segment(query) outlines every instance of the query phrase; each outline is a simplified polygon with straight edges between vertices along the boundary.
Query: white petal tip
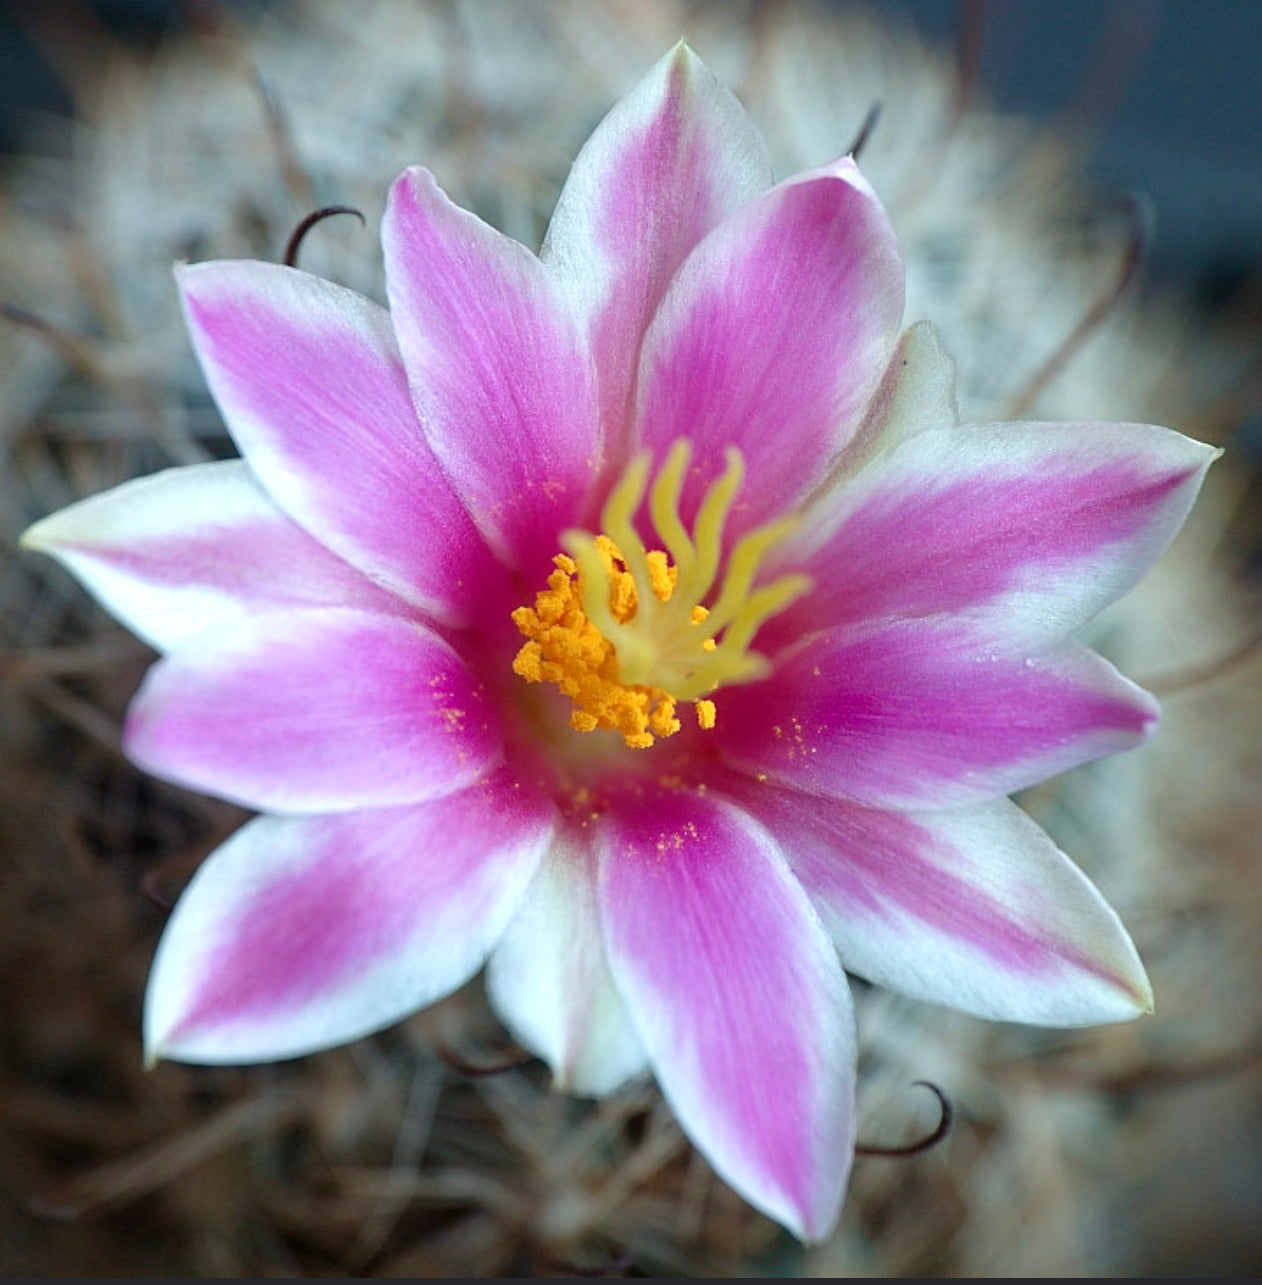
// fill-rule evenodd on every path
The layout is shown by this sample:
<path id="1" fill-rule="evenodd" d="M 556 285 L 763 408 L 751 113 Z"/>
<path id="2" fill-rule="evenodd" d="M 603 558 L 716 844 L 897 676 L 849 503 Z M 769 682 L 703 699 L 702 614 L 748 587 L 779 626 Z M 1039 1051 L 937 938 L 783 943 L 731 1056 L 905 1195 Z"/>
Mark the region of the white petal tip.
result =
<path id="1" fill-rule="evenodd" d="M 19 547 L 26 549 L 38 551 L 46 551 L 52 542 L 48 538 L 48 528 L 57 515 L 51 515 L 34 523 L 23 531 L 19 538 Z"/>
<path id="2" fill-rule="evenodd" d="M 1103 1016 L 1096 1021 L 1131 1021 L 1152 1015 L 1155 1009 L 1155 1001 L 1151 985 L 1145 972 L 1140 967 L 1133 975 L 1117 978 L 1119 998 L 1125 1006 L 1115 1017 Z"/>

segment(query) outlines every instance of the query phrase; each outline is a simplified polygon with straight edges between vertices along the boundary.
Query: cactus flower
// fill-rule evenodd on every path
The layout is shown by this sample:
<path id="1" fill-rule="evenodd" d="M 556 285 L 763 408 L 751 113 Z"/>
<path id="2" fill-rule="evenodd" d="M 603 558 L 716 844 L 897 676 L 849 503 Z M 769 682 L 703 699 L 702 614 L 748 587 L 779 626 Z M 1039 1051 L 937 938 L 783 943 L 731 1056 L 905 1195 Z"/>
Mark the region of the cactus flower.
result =
<path id="1" fill-rule="evenodd" d="M 855 1030 L 846 974 L 988 1018 L 1058 1025 L 1114 1022 L 1150 1009 L 1150 989 L 1132 941 L 1098 891 L 1006 795 L 1085 761 L 1138 745 L 1156 724 L 1156 703 L 1074 635 L 1143 574 L 1184 520 L 1213 452 L 1165 428 L 1130 424 L 960 424 L 949 359 L 927 323 L 903 329 L 903 262 L 886 213 L 851 157 L 773 183 L 764 141 L 732 97 L 681 44 L 612 110 L 577 158 L 538 256 L 452 203 L 423 168 L 396 180 L 382 225 L 388 307 L 290 267 L 243 260 L 177 269 L 191 340 L 241 459 L 170 470 L 72 505 L 27 532 L 160 653 L 132 704 L 124 735 L 129 756 L 152 773 L 260 812 L 205 862 L 174 910 L 153 965 L 144 1022 L 150 1057 L 238 1064 L 293 1057 L 364 1036 L 453 991 L 485 966 L 489 997 L 516 1039 L 548 1063 L 560 1089 L 598 1096 L 651 1072 L 693 1143 L 737 1192 L 807 1241 L 836 1222 L 854 1148 Z"/>

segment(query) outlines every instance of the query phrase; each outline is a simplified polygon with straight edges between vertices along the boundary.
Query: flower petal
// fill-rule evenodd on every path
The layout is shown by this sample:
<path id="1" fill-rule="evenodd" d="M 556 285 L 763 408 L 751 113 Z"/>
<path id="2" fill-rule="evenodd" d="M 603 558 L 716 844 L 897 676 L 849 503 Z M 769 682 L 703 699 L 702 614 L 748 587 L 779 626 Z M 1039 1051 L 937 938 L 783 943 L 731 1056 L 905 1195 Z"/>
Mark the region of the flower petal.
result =
<path id="1" fill-rule="evenodd" d="M 49 553 L 76 575 L 126 626 L 159 650 L 168 650 L 200 632 L 236 621 L 258 612 L 294 606 L 341 605 L 402 614 L 405 605 L 316 542 L 277 508 L 242 461 L 227 461 L 174 469 L 132 481 L 67 507 L 29 528 L 22 544 Z"/>
<path id="2" fill-rule="evenodd" d="M 408 371 L 414 402 L 431 445 L 485 537 L 509 566 L 534 570 L 545 566 L 557 550 L 557 533 L 583 516 L 583 505 L 600 462 L 601 446 L 593 372 L 586 347 L 568 304 L 540 261 L 522 246 L 451 203 L 426 170 L 407 170 L 392 187 L 383 227 L 383 242 L 392 319 Z"/>
<path id="3" fill-rule="evenodd" d="M 863 635 L 840 630 L 822 635 L 777 662 L 774 677 L 766 683 L 724 690 L 719 716 L 725 729 L 724 754 L 747 771 L 764 773 L 808 792 L 849 797 L 872 805 L 914 808 L 950 807 L 1013 792 L 1079 764 L 1138 745 L 1156 727 L 1157 703 L 1093 652 L 1073 646 L 1042 652 L 1002 649 L 1002 639 L 957 623 L 932 620 L 895 623 Z"/>
<path id="4" fill-rule="evenodd" d="M 644 340 L 636 418 L 640 442 L 658 452 L 681 436 L 694 443 L 693 476 L 685 492 L 684 510 L 691 514 L 708 485 L 723 472 L 727 447 L 743 451 L 750 481 L 740 497 L 734 525 L 746 528 L 784 512 L 819 483 L 856 432 L 897 341 L 903 305 L 903 266 L 889 220 L 852 160 L 845 159 L 826 168 L 799 175 L 744 206 L 715 229 L 684 262 Z"/>
<path id="5" fill-rule="evenodd" d="M 596 894 L 595 858 L 589 849 L 571 840 L 554 846 L 487 965 L 487 986 L 492 1003 L 516 1038 L 548 1062 L 554 1073 L 554 1087 L 579 1095 L 604 1096 L 647 1070 L 647 1058 L 624 1005 L 614 987 L 605 958 Z"/>
<path id="6" fill-rule="evenodd" d="M 712 796 L 660 790 L 625 800 L 604 816 L 597 831 L 601 903 L 610 969 L 634 1019 L 661 1086 L 682 1126 L 719 1173 L 748 1200 L 806 1240 L 821 1238 L 837 1217 L 852 1154 L 855 1044 L 848 988 L 831 944 L 774 841 L 751 817 Z"/>
<path id="7" fill-rule="evenodd" d="M 124 740 L 129 756 L 152 773 L 259 809 L 282 812 L 328 812 L 416 802 L 465 787 L 482 775 L 501 757 L 500 730 L 483 688 L 448 643 L 414 623 L 361 611 L 312 609 L 266 614 L 198 639 L 152 667 L 129 712 Z"/>
<path id="8" fill-rule="evenodd" d="M 1007 633 L 1047 639 L 1081 624 L 1132 586 L 1165 549 L 1187 515 L 1215 451 L 1168 429 L 1128 424 L 999 424 L 922 433 L 839 487 L 812 520 L 828 527 L 802 533 L 817 551 L 793 564 L 813 576 L 814 591 L 759 642 L 827 625 L 985 610 Z"/>
<path id="9" fill-rule="evenodd" d="M 657 63 L 643 80 L 614 107 L 580 152 L 557 202 L 541 256 L 585 319 L 599 371 L 602 422 L 610 442 L 625 445 L 634 376 L 645 330 L 672 276 L 693 247 L 721 220 L 771 185 L 772 173 L 766 143 L 739 103 L 683 42 Z"/>
<path id="10" fill-rule="evenodd" d="M 182 268 L 177 271 L 190 333 L 211 390 L 239 447 L 275 502 L 320 542 L 392 592 L 448 623 L 463 623 L 468 596 L 460 587 L 493 573 L 494 564 L 426 444 L 413 409 L 406 378 L 385 311 L 355 293 L 293 269 L 265 263 L 217 262 Z"/>
<path id="11" fill-rule="evenodd" d="M 956 367 L 936 327 L 928 321 L 918 321 L 903 331 L 880 385 L 870 401 L 862 424 L 844 461 L 843 472 L 847 481 L 872 454 L 889 452 L 910 438 L 924 432 L 954 428 L 960 421 L 957 393 Z"/>
<path id="12" fill-rule="evenodd" d="M 867 809 L 848 803 L 784 790 L 747 779 L 737 796 L 779 840 L 832 935 L 846 968 L 877 984 L 987 1018 L 1067 1027 L 1127 1019 L 1152 1009 L 1152 996 L 1143 966 L 1118 917 L 1084 875 L 1017 806 L 1004 798 L 969 808 L 911 815 Z"/>
<path id="13" fill-rule="evenodd" d="M 158 950 L 146 997 L 145 1042 L 149 1057 L 204 1063 L 269 1062 L 340 1044 L 390 1024 L 457 988 L 480 967 L 520 900 L 549 839 L 553 811 L 502 776 L 468 790 L 417 806 L 322 817 L 264 817 L 249 823 L 207 860 L 176 907 Z"/>

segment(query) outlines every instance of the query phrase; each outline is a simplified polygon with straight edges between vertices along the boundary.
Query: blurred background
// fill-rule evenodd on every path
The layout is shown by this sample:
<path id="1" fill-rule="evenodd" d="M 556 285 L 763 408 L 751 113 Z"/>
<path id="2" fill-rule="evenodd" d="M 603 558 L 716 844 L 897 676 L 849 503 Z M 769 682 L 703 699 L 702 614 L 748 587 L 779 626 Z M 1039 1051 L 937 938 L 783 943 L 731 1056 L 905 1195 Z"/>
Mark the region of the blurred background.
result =
<path id="1" fill-rule="evenodd" d="M 1262 263 L 1262 111 L 1258 107 L 1257 81 L 1262 68 L 1262 7 L 1233 0 L 1199 0 L 1195 5 L 1158 0 L 1065 0 L 1050 6 L 1011 0 L 883 0 L 876 7 L 887 21 L 905 21 L 935 43 L 976 56 L 979 87 L 998 108 L 1085 131 L 1084 170 L 1107 189 L 1136 188 L 1149 194 L 1161 216 L 1151 260 L 1154 270 L 1198 281 L 1206 291 L 1220 291 Z M 61 20 L 73 24 L 89 14 L 136 47 L 151 49 L 204 18 L 211 7 L 197 0 L 43 0 L 9 0 L 0 10 L 0 152 L 15 152 L 28 134 L 32 113 L 69 112 L 72 100 L 53 55 L 41 56 L 40 47 Z M 277 6 L 277 0 L 220 0 L 243 16 Z"/>
<path id="2" fill-rule="evenodd" d="M 802 0 L 470 0 L 83 2 L 0 0 L 0 639 L 0 1270 L 9 1275 L 1037 1275 L 1254 1274 L 1262 1264 L 1262 667 L 1258 662 L 1258 450 L 1262 384 L 1262 6 L 1218 0 L 835 4 Z M 539 1066 L 517 1064 L 476 985 L 382 1036 L 280 1068 L 140 1068 L 139 1000 L 166 909 L 202 858 L 244 819 L 238 810 L 145 779 L 119 753 L 118 722 L 151 657 L 55 568 L 16 547 L 26 524 L 73 499 L 155 469 L 232 453 L 182 336 L 169 271 L 176 258 L 278 257 L 298 220 L 321 203 L 348 202 L 368 217 L 321 224 L 304 242 L 302 266 L 381 297 L 375 226 L 386 186 L 404 163 L 428 163 L 456 200 L 536 246 L 571 158 L 602 114 L 680 34 L 741 94 L 786 174 L 844 151 L 875 102 L 883 107 L 862 162 L 889 207 L 909 259 L 909 318 L 932 317 L 957 359 L 965 417 L 1135 419 L 1168 424 L 1226 448 L 1188 530 L 1147 582 L 1094 625 L 1091 642 L 1164 698 L 1165 726 L 1149 748 L 1072 773 L 1021 800 L 1105 890 L 1134 934 L 1158 993 L 1157 1016 L 1124 1028 L 1056 1033 L 982 1023 L 859 987 L 864 1139 L 912 1139 L 934 1123 L 917 1078 L 939 1084 L 955 1106 L 953 1130 L 934 1150 L 905 1160 L 860 1159 L 841 1226 L 829 1243 L 806 1251 L 743 1206 L 690 1150 L 649 1085 L 596 1105 L 552 1096 Z"/>

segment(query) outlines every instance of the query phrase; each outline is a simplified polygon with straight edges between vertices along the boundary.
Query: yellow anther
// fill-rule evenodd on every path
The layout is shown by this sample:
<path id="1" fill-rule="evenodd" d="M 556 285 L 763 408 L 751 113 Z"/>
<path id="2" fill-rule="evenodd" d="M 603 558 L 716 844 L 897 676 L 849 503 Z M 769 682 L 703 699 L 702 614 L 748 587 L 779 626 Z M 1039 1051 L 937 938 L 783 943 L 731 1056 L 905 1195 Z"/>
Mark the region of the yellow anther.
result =
<path id="1" fill-rule="evenodd" d="M 728 449 L 726 470 L 704 495 L 690 536 L 677 511 L 691 453 L 689 443 L 680 440 L 671 447 L 649 493 L 649 516 L 664 549 L 646 549 L 633 523 L 648 486 L 648 453 L 635 457 L 602 509 L 602 534 L 567 531 L 562 540 L 570 555 L 557 554 L 547 588 L 536 595 L 535 606 L 518 608 L 512 618 L 528 641 L 519 649 L 512 668 L 528 682 L 553 682 L 574 703 L 570 725 L 580 732 L 606 728 L 620 732 L 628 746 L 644 748 L 681 730 L 677 704 L 693 702 L 698 726 L 707 731 L 717 725 L 716 703 L 703 697 L 728 684 L 754 681 L 770 671 L 765 657 L 747 650 L 761 624 L 809 590 L 809 577 L 791 574 L 754 590 L 759 567 L 768 550 L 792 530 L 791 519 L 765 525 L 739 539 L 729 556 L 721 584 L 715 586 L 722 559 L 724 526 L 745 471 L 740 451 Z"/>

